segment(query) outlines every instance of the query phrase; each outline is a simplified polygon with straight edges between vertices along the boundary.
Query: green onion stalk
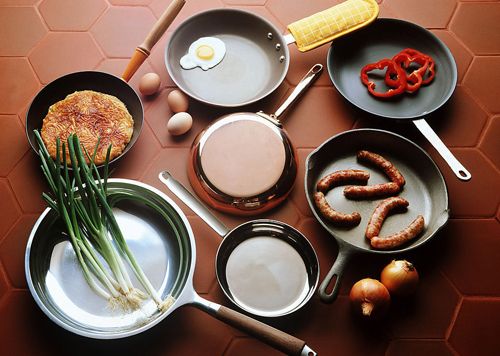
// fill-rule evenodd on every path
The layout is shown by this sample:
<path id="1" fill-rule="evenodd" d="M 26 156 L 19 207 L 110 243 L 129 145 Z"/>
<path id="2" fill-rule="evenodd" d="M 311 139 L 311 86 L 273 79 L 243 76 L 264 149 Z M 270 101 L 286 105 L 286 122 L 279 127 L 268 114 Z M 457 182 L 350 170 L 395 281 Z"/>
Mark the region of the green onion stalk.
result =
<path id="1" fill-rule="evenodd" d="M 41 194 L 43 198 L 52 209 L 56 211 L 65 224 L 69 238 L 83 272 L 83 276 L 91 288 L 99 295 L 106 299 L 112 308 L 119 307 L 125 310 L 134 310 L 139 308 L 143 300 L 150 296 L 154 301 L 160 311 L 166 311 L 174 302 L 171 297 L 162 300 L 135 259 L 125 240 L 116 220 L 108 200 L 107 188 L 108 170 L 111 148 L 111 144 L 107 151 L 102 179 L 94 162 L 99 140 L 92 155 L 83 152 L 77 136 L 73 134 L 68 137 L 67 146 L 58 139 L 56 143 L 56 157 L 55 162 L 50 156 L 38 131 L 35 130 L 35 136 L 38 142 L 42 171 L 52 192 L 52 196 L 46 193 Z M 146 294 L 133 286 L 125 265 L 124 260 L 128 261 L 134 273 L 147 292 Z M 74 178 L 70 180 L 66 152 L 68 148 Z M 109 268 L 104 267 L 100 257 L 104 260 Z"/>

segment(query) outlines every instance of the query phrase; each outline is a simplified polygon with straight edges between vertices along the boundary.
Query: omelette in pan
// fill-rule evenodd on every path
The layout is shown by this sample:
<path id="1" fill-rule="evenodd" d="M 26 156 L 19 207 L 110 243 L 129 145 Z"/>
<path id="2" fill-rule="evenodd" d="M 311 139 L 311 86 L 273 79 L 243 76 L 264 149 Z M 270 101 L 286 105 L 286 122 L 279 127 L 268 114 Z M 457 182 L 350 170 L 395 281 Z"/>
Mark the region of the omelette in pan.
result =
<path id="1" fill-rule="evenodd" d="M 133 120 L 124 103 L 114 96 L 90 90 L 75 91 L 64 99 L 52 105 L 43 121 L 41 136 L 50 155 L 55 159 L 56 155 L 56 138 L 60 138 L 61 142 L 66 142 L 68 136 L 73 133 L 77 134 L 81 144 L 92 155 L 99 139 L 99 144 L 95 158 L 95 164 L 99 165 L 105 162 L 108 146 L 112 145 L 110 160 L 120 155 L 130 141 L 133 131 Z M 65 152 L 68 162 L 70 162 L 69 152 Z"/>

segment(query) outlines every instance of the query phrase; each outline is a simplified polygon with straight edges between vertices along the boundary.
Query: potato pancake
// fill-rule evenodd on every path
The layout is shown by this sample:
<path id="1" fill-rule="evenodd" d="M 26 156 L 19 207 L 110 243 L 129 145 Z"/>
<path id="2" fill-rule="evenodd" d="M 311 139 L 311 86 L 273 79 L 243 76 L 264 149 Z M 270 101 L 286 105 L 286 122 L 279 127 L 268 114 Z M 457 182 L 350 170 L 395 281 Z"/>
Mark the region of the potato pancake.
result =
<path id="1" fill-rule="evenodd" d="M 56 140 L 58 136 L 62 142 L 67 142 L 67 138 L 71 133 L 76 133 L 82 146 L 92 155 L 99 139 L 100 140 L 95 159 L 95 164 L 99 165 L 105 162 L 108 145 L 112 145 L 110 160 L 120 155 L 130 141 L 133 131 L 133 119 L 123 102 L 111 95 L 89 90 L 73 92 L 64 99 L 52 105 L 43 121 L 41 136 L 51 156 L 55 159 L 56 155 Z M 70 161 L 69 152 L 65 152 L 69 163 Z"/>

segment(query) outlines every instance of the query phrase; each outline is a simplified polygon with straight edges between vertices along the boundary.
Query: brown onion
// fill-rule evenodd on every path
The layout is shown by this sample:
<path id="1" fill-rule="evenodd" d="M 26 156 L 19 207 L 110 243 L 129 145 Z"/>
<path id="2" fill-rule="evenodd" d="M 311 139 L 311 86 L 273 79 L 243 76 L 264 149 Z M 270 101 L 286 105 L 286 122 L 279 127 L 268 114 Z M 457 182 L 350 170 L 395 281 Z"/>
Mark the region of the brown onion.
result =
<path id="1" fill-rule="evenodd" d="M 351 289 L 349 297 L 350 297 L 351 305 L 356 313 L 360 314 L 366 317 L 374 318 L 378 318 L 384 315 L 387 311 L 390 305 L 390 296 L 389 292 L 385 286 L 377 280 L 369 278 L 365 278 L 355 283 Z"/>
<path id="2" fill-rule="evenodd" d="M 394 260 L 384 268 L 381 273 L 381 281 L 386 287 L 392 295 L 403 296 L 409 295 L 415 292 L 419 281 L 419 275 L 413 264 L 405 260 Z"/>

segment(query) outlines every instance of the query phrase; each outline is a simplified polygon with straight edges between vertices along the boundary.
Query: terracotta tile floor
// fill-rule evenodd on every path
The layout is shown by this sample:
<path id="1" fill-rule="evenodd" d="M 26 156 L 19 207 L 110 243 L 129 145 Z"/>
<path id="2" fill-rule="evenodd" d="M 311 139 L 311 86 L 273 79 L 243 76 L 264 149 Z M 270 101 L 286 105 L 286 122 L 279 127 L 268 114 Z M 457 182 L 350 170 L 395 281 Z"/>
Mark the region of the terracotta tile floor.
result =
<path id="1" fill-rule="evenodd" d="M 319 255 L 322 279 L 335 259 L 338 249 L 334 240 L 316 221 L 308 208 L 303 189 L 304 162 L 308 154 L 328 137 L 352 128 L 377 127 L 403 134 L 429 152 L 443 173 L 449 190 L 451 220 L 431 243 L 410 254 L 398 256 L 413 260 L 421 274 L 420 288 L 411 299 L 395 300 L 386 320 L 372 324 L 363 323 L 351 316 L 347 294 L 353 282 L 367 276 L 376 277 L 389 258 L 357 256 L 346 271 L 339 298 L 331 305 L 322 304 L 316 295 L 303 310 L 288 318 L 268 322 L 303 339 L 322 355 L 498 355 L 500 328 L 500 291 L 498 273 L 500 269 L 500 89 L 500 2 L 479 0 L 407 0 L 379 0 L 381 16 L 401 18 L 428 28 L 450 48 L 458 65 L 458 86 L 445 111 L 431 117 L 429 121 L 438 134 L 474 176 L 468 183 L 458 181 L 434 150 L 413 127 L 379 121 L 352 109 L 331 85 L 326 71 L 303 98 L 285 115 L 284 124 L 297 148 L 300 167 L 296 185 L 285 204 L 259 217 L 274 218 L 296 226 L 308 237 Z M 279 352 L 192 308 L 183 308 L 146 333 L 123 340 L 101 341 L 85 339 L 69 333 L 52 323 L 38 308 L 29 293 L 24 275 L 24 251 L 29 231 L 44 206 L 39 194 L 47 188 L 38 169 L 38 159 L 29 149 L 23 128 L 27 106 L 40 88 L 65 73 L 81 70 L 101 70 L 120 75 L 134 47 L 140 43 L 170 0 L 0 0 L 0 242 L 0 355 L 56 355 L 97 353 L 204 355 L 275 355 Z M 167 168 L 183 183 L 188 184 L 186 169 L 189 147 L 196 134 L 215 118 L 229 112 L 193 102 L 190 109 L 195 121 L 192 131 L 183 137 L 173 138 L 167 133 L 166 122 L 171 113 L 166 103 L 166 95 L 175 88 L 164 66 L 164 50 L 170 34 L 185 19 L 196 12 L 217 7 L 233 7 L 252 11 L 266 18 L 284 32 L 287 24 L 341 1 L 225 0 L 190 0 L 130 84 L 137 90 L 139 75 L 155 70 L 162 79 L 161 93 L 143 100 L 146 123 L 139 140 L 131 152 L 113 168 L 113 176 L 137 179 L 162 189 L 156 174 Z M 194 279 L 195 290 L 209 299 L 230 306 L 217 284 L 213 264 L 220 237 L 213 232 L 183 204 L 178 203 L 188 216 L 197 238 L 198 258 Z M 326 63 L 327 46 L 302 54 L 292 45 L 290 70 L 285 81 L 271 96 L 247 109 L 272 112 L 313 63 Z M 233 227 L 247 219 L 218 214 L 227 225 Z"/>

